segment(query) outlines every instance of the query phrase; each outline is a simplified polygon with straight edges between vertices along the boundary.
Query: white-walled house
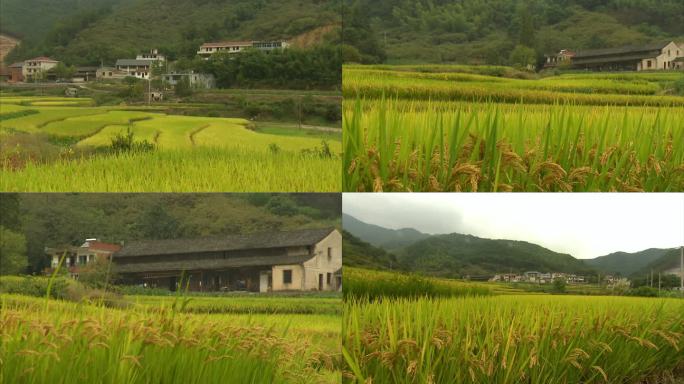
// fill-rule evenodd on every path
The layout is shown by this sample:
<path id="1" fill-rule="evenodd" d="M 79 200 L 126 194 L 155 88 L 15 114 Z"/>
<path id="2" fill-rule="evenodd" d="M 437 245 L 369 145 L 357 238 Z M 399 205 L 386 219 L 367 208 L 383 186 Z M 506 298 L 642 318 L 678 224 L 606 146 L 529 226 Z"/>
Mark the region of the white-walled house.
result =
<path id="1" fill-rule="evenodd" d="M 183 79 L 187 79 L 190 87 L 197 89 L 210 89 L 215 87 L 215 79 L 212 74 L 198 73 L 191 71 L 188 72 L 173 72 L 165 74 L 162 76 L 164 83 L 165 83 L 171 86 L 175 86 Z"/>
<path id="2" fill-rule="evenodd" d="M 48 57 L 41 56 L 25 61 L 22 68 L 22 73 L 24 81 L 31 81 L 41 77 L 42 74 L 55 67 L 56 67 L 59 62 Z"/>
<path id="3" fill-rule="evenodd" d="M 227 53 L 232 54 L 239 53 L 247 49 L 255 49 L 265 51 L 288 48 L 290 44 L 285 41 L 223 41 L 221 42 L 210 42 L 202 44 L 197 52 L 198 55 L 206 59 L 216 53 Z"/>

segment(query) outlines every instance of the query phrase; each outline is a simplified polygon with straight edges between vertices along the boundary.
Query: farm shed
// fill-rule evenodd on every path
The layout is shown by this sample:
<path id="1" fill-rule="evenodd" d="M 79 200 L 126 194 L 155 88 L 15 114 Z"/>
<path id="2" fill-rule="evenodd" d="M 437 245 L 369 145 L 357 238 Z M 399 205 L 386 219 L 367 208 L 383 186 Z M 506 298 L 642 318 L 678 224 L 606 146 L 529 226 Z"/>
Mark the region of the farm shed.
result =
<path id="1" fill-rule="evenodd" d="M 601 71 L 617 71 L 624 70 L 633 71 L 656 70 L 673 70 L 676 66 L 676 59 L 680 57 L 684 57 L 684 53 L 678 45 L 671 41 L 652 44 L 615 48 L 601 49 L 578 51 L 572 59 L 572 64 L 574 68 Z"/>
<path id="2" fill-rule="evenodd" d="M 189 289 L 199 291 L 227 291 L 238 290 L 258 292 L 305 290 L 337 290 L 342 281 L 335 273 L 341 269 L 341 235 L 335 228 L 326 228 L 279 232 L 267 232 L 206 238 L 134 241 L 126 244 L 112 259 L 123 284 L 133 284 L 177 290 L 183 275 L 186 280 L 184 284 L 189 284 Z"/>

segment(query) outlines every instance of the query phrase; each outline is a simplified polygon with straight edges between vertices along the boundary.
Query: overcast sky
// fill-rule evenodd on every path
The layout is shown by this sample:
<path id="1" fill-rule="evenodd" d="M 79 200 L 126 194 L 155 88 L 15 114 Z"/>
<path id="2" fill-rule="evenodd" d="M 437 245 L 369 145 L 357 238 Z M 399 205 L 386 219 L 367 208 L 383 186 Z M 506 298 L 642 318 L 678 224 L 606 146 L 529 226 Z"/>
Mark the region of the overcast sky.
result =
<path id="1" fill-rule="evenodd" d="M 644 193 L 637 194 L 595 193 L 559 193 L 515 194 L 495 193 L 343 193 L 343 212 L 365 222 L 393 229 L 412 228 L 429 234 L 456 233 L 470 234 L 486 238 L 522 240 L 538 244 L 557 252 L 568 253 L 578 258 L 592 258 L 618 251 L 635 252 L 650 248 L 667 248 L 681 246 L 684 242 L 684 193 L 674 194 Z"/>

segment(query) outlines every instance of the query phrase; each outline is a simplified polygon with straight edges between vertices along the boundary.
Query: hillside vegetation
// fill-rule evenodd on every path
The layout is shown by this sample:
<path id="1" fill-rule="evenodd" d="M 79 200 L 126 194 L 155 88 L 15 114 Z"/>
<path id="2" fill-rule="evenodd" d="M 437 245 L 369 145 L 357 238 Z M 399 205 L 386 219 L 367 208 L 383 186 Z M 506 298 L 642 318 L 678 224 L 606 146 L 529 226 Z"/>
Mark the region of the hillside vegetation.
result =
<path id="1" fill-rule="evenodd" d="M 348 60 L 367 63 L 388 62 L 438 62 L 510 64 L 510 56 L 516 46 L 520 45 L 533 48 L 538 60 L 545 54 L 564 49 L 586 49 L 646 43 L 661 40 L 684 39 L 684 3 L 679 0 L 541 0 L 526 1 L 512 0 L 469 1 L 427 0 L 412 1 L 402 0 L 347 0 L 345 12 L 345 43 L 353 48 L 346 49 Z"/>
<path id="2" fill-rule="evenodd" d="M 401 265 L 399 264 L 395 255 L 361 240 L 345 230 L 343 233 L 343 262 L 345 267 L 360 267 L 374 269 L 401 269 Z"/>
<path id="3" fill-rule="evenodd" d="M 604 273 L 617 274 L 624 276 L 629 276 L 662 257 L 670 250 L 667 249 L 649 249 L 633 253 L 621 252 L 617 252 L 591 259 L 585 260 L 587 264 Z"/>
<path id="4" fill-rule="evenodd" d="M 139 1 L 123 0 L 101 0 L 89 7 L 67 4 L 54 14 L 45 13 L 41 7 L 44 0 L 10 1 L 8 5 L 3 1 L 3 19 L 13 19 L 23 14 L 24 22 L 9 23 L 3 26 L 8 32 L 27 35 L 27 41 L 10 55 L 9 61 L 40 55 L 50 55 L 57 59 L 80 65 L 98 65 L 102 62 L 112 64 L 117 58 L 129 58 L 144 50 L 158 48 L 172 59 L 183 57 L 193 57 L 202 43 L 208 41 L 249 39 L 247 40 L 291 39 L 315 30 L 320 31 L 320 27 L 340 24 L 339 4 L 335 1 L 299 0 L 236 0 L 228 1 L 206 0 L 143 0 Z M 332 28 L 329 32 L 319 34 L 321 40 L 335 38 L 337 28 Z M 40 24 L 41 30 L 32 31 L 26 27 Z M 95 5 L 108 5 L 101 8 Z M 31 21 L 24 20 L 35 16 Z"/>
<path id="5" fill-rule="evenodd" d="M 468 275 L 482 275 L 489 276 L 497 273 L 534 271 L 545 272 L 592 273 L 591 268 L 587 267 L 583 262 L 567 254 L 557 253 L 537 245 L 521 241 L 483 239 L 472 235 L 453 234 L 433 236 L 428 239 L 420 241 L 406 248 L 398 254 L 399 260 L 411 270 L 437 276 L 452 277 L 462 277 Z"/>
<path id="6" fill-rule="evenodd" d="M 409 245 L 415 242 L 426 238 L 430 236 L 411 228 L 406 228 L 395 230 L 363 222 L 347 214 L 343 214 L 343 224 L 346 231 L 362 240 L 375 246 L 389 250 L 395 250 Z"/>

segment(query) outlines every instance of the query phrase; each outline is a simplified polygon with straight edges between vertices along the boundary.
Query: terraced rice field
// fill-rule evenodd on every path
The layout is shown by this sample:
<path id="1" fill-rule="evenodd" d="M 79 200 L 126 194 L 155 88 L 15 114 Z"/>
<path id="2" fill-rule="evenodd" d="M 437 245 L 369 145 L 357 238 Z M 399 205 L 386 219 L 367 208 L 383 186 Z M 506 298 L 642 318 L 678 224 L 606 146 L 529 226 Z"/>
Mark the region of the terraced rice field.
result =
<path id="1" fill-rule="evenodd" d="M 89 304 L 81 304 L 4 294 L 0 296 L 0 382 L 121 383 L 177 382 L 192 383 L 220 382 L 245 383 L 339 383 L 341 359 L 339 348 L 340 312 L 331 312 L 331 301 L 337 301 L 336 309 L 340 310 L 339 299 L 295 298 L 278 298 L 278 302 L 255 299 L 253 308 L 250 300 L 228 298 L 201 298 L 197 304 L 194 298 L 127 297 L 116 309 Z M 293 301 L 292 311 L 287 312 L 289 299 Z M 270 306 L 277 310 L 273 313 L 263 312 Z M 203 312 L 197 308 L 212 308 L 214 312 Z"/>
<path id="2" fill-rule="evenodd" d="M 382 300 L 348 299 L 345 304 L 343 327 L 343 354 L 347 365 L 343 373 L 343 383 L 529 383 L 533 384 L 574 383 L 617 383 L 674 382 L 673 375 L 680 375 L 684 364 L 684 301 L 676 299 L 531 295 L 505 295 L 485 297 L 394 299 L 386 298 Z"/>
<path id="3" fill-rule="evenodd" d="M 321 140 L 313 137 L 275 135 L 253 131 L 250 121 L 239 119 L 167 115 L 159 112 L 142 109 L 130 110 L 119 107 L 103 107 L 83 106 L 88 100 L 49 98 L 14 98 L 2 97 L 0 101 L 0 114 L 9 117 L 0 121 L 0 140 L 8 140 L 13 135 L 41 135 L 74 143 L 74 149 L 84 150 L 102 148 L 110 145 L 114 137 L 131 130 L 137 142 L 144 140 L 155 144 L 156 150 L 152 152 L 111 155 L 102 154 L 84 157 L 72 156 L 48 164 L 30 163 L 20 169 L 10 169 L 6 165 L 0 171 L 2 191 L 290 191 L 340 191 L 340 160 L 336 157 L 320 157 L 302 154 L 322 146 Z M 331 139 L 328 143 L 333 154 L 341 153 L 341 142 Z M 94 182 L 69 175 L 99 175 Z M 43 106 L 46 102 L 63 105 Z"/>
<path id="4" fill-rule="evenodd" d="M 344 69 L 344 174 L 343 191 L 683 191 L 684 184 L 684 97 L 661 95 L 680 74 L 571 74 L 537 80 L 513 79 L 465 71 L 467 67 L 428 66 L 424 67 L 351 67 Z"/>

